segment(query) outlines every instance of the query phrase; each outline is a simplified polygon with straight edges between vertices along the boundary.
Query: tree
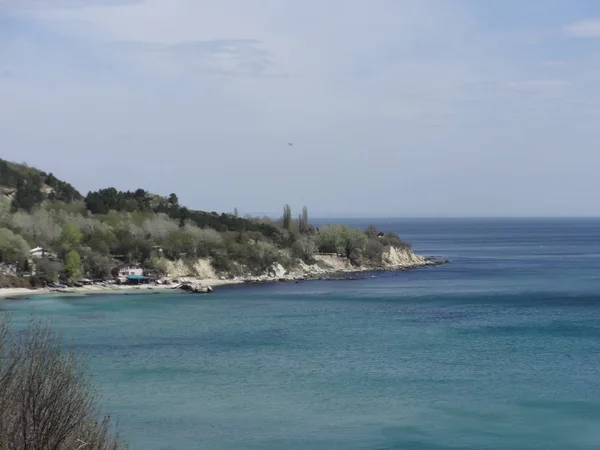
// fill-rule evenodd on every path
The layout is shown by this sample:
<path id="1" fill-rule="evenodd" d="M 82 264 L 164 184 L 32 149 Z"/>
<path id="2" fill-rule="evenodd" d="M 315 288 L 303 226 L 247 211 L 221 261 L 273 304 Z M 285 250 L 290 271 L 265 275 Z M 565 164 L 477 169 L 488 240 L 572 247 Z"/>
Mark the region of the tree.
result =
<path id="1" fill-rule="evenodd" d="M 93 279 L 105 279 L 111 276 L 111 271 L 116 265 L 115 261 L 111 258 L 106 256 L 97 254 L 92 252 L 89 252 L 83 256 L 83 272 L 89 277 Z"/>
<path id="2" fill-rule="evenodd" d="M 307 232 L 309 228 L 309 224 L 308 219 L 309 221 L 308 214 L 308 210 L 306 206 L 304 206 L 302 212 L 302 224 L 303 226 L 301 232 L 303 233 Z"/>
<path id="3" fill-rule="evenodd" d="M 292 215 L 291 208 L 287 203 L 284 207 L 283 214 L 283 225 L 282 225 L 284 229 L 291 232 L 292 219 Z"/>
<path id="4" fill-rule="evenodd" d="M 43 208 L 36 208 L 30 212 L 20 211 L 13 214 L 11 220 L 11 226 L 19 231 L 21 235 L 35 246 L 41 246 L 45 247 L 49 246 L 57 240 L 62 231 L 61 226 L 57 223 L 53 214 L 49 211 Z"/>
<path id="5" fill-rule="evenodd" d="M 351 229 L 344 225 L 328 225 L 320 230 L 318 237 L 318 241 L 319 250 L 326 253 L 335 253 L 344 255 L 354 264 L 358 263 L 364 252 L 368 237 L 358 228 Z"/>
<path id="6" fill-rule="evenodd" d="M 365 230 L 365 233 L 369 239 L 378 237 L 379 231 L 376 225 L 372 224 L 369 224 Z"/>
<path id="7" fill-rule="evenodd" d="M 76 223 L 72 222 L 68 222 L 64 227 L 61 234 L 59 239 L 61 246 L 64 250 L 70 250 L 76 248 L 83 240 L 84 236 L 80 228 Z"/>
<path id="8" fill-rule="evenodd" d="M 144 266 L 145 272 L 151 273 L 157 276 L 161 277 L 167 275 L 168 269 L 168 265 L 167 260 L 156 255 L 152 255 L 145 263 Z"/>
<path id="9" fill-rule="evenodd" d="M 0 448 L 14 450 L 38 449 L 71 450 L 82 447 L 80 440 L 86 443 L 85 449 L 96 450 L 121 450 L 127 447 L 119 437 L 111 433 L 111 425 L 108 417 L 102 418 L 99 412 L 99 397 L 91 383 L 91 377 L 84 360 L 72 350 L 68 352 L 64 351 L 59 337 L 40 321 L 31 319 L 28 327 L 18 335 L 12 332 L 8 318 L 4 316 L 0 318 L 0 393 Z"/>
<path id="10" fill-rule="evenodd" d="M 13 208 L 16 210 L 24 210 L 29 211 L 35 206 L 41 203 L 44 199 L 44 194 L 42 191 L 42 178 L 38 175 L 33 175 L 30 177 L 18 179 L 17 190 L 13 199 Z"/>
<path id="11" fill-rule="evenodd" d="M 53 261 L 49 259 L 45 258 L 39 258 L 34 261 L 35 267 L 35 278 L 43 284 L 54 283 L 58 281 L 60 275 L 64 269 L 61 263 L 57 261 Z"/>
<path id="12" fill-rule="evenodd" d="M 321 228 L 317 237 L 317 245 L 320 252 L 327 253 L 334 253 L 339 254 L 343 252 L 343 240 L 344 226 L 340 225 L 329 225 Z"/>
<path id="13" fill-rule="evenodd" d="M 179 201 L 177 196 L 175 193 L 171 193 L 168 198 L 168 203 L 172 206 L 177 206 L 179 205 Z"/>
<path id="14" fill-rule="evenodd" d="M 17 264 L 19 267 L 23 267 L 29 256 L 29 247 L 26 241 L 19 235 L 14 234 L 11 230 L 4 228 L 0 228 L 0 261 Z"/>
<path id="15" fill-rule="evenodd" d="M 64 266 L 66 278 L 69 280 L 75 280 L 81 276 L 81 259 L 79 253 L 74 250 L 71 250 L 66 254 Z"/>
<path id="16" fill-rule="evenodd" d="M 365 257 L 372 262 L 378 264 L 380 263 L 384 248 L 384 246 L 379 239 L 375 238 L 369 238 L 366 245 L 365 250 Z"/>
<path id="17" fill-rule="evenodd" d="M 11 204 L 9 199 L 3 195 L 0 195 L 0 227 L 8 225 L 10 221 Z"/>
<path id="18" fill-rule="evenodd" d="M 352 228 L 352 229 L 345 227 L 342 238 L 345 255 L 353 264 L 357 264 L 363 255 L 368 238 L 359 228 Z"/>
<path id="19" fill-rule="evenodd" d="M 314 241 L 310 236 L 305 235 L 299 237 L 294 243 L 291 248 L 293 257 L 298 258 L 308 263 L 312 263 L 314 259 L 314 256 L 317 250 L 316 245 Z"/>

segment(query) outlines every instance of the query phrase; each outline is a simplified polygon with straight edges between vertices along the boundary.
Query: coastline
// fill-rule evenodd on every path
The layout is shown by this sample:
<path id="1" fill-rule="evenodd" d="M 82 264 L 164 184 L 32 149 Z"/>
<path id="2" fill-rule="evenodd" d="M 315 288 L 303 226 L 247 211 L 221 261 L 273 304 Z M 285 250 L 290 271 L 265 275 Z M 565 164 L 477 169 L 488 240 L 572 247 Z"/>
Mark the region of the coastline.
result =
<path id="1" fill-rule="evenodd" d="M 349 266 L 341 268 L 314 270 L 314 267 L 306 266 L 290 272 L 274 269 L 271 273 L 259 276 L 253 276 L 235 277 L 230 279 L 182 277 L 181 282 L 214 288 L 219 287 L 244 284 L 265 284 L 270 283 L 327 280 L 349 280 L 354 279 L 353 275 L 360 275 L 369 272 L 397 272 L 421 269 L 445 264 L 450 261 L 423 257 L 413 264 L 387 264 L 376 266 L 365 265 L 357 266 Z M 51 288 L 0 288 L 0 300 L 11 300 L 26 299 L 32 296 L 56 294 L 74 295 L 103 294 L 124 294 L 133 293 L 154 294 L 171 290 L 179 291 L 177 284 L 153 284 L 140 286 L 136 285 L 129 286 L 125 285 L 91 285 L 63 289 Z"/>
<path id="2" fill-rule="evenodd" d="M 178 291 L 176 284 L 168 285 L 157 285 L 156 284 L 139 286 L 117 285 L 110 286 L 92 285 L 62 289 L 52 288 L 36 288 L 32 289 L 24 288 L 0 288 L 0 300 L 23 299 L 31 296 L 55 294 L 66 294 L 64 295 L 75 294 L 85 295 L 92 294 L 117 294 L 140 293 L 149 294 L 162 292 L 170 290 Z M 194 283 L 215 287 L 227 285 L 240 284 L 240 281 L 211 279 L 209 280 L 193 280 Z"/>

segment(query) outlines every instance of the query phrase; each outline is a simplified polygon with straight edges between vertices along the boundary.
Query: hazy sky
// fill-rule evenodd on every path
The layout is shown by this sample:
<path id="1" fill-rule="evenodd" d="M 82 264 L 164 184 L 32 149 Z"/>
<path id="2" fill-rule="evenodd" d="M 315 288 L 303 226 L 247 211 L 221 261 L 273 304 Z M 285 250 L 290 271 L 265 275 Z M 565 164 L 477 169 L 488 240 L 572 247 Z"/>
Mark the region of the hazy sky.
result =
<path id="1" fill-rule="evenodd" d="M 161 194 L 178 193 L 181 202 L 195 208 L 246 213 L 278 212 L 285 202 L 297 211 L 306 204 L 313 215 L 457 216 L 508 215 L 596 215 L 600 214 L 600 4 L 595 0 L 117 0 L 0 0 L 0 157 L 27 162 L 68 180 L 83 192 L 111 185 L 121 189 L 145 188 Z"/>

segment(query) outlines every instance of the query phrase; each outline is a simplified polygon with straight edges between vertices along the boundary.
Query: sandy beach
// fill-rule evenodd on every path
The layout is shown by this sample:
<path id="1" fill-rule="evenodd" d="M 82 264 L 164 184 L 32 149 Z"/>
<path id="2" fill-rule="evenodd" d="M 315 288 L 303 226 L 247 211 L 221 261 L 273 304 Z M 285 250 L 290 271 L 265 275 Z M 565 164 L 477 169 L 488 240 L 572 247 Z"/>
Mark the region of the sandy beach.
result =
<path id="1" fill-rule="evenodd" d="M 126 285 L 112 285 L 108 286 L 100 285 L 91 285 L 80 287 L 64 288 L 66 289 L 46 288 L 31 289 L 23 288 L 0 288 L 0 299 L 30 297 L 28 296 L 60 293 L 71 294 L 99 294 L 104 293 L 108 294 L 136 292 L 137 293 L 150 293 L 171 290 L 176 286 L 175 284 L 165 285 L 153 285 L 130 286 Z M 188 279 L 197 284 L 213 287 L 243 283 L 242 281 L 211 279 Z"/>

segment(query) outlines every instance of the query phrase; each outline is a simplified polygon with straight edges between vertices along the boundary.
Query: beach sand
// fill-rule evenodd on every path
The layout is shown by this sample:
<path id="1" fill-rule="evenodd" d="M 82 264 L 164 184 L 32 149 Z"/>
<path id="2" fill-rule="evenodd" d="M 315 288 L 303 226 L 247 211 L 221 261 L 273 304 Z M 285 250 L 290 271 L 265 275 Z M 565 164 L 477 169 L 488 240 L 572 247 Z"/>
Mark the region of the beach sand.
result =
<path id="1" fill-rule="evenodd" d="M 28 289 L 26 288 L 0 288 L 0 299 L 30 297 L 28 296 L 61 293 L 89 294 L 112 293 L 127 293 L 131 292 L 142 293 L 148 293 L 160 291 L 166 291 L 174 288 L 176 284 L 166 285 L 153 285 L 130 286 L 124 285 L 112 285 L 108 286 L 96 285 L 89 285 L 81 287 L 75 287 L 63 289 L 49 288 Z M 197 284 L 213 287 L 236 284 L 242 283 L 241 281 L 210 279 L 186 279 L 186 281 L 192 281 Z"/>

